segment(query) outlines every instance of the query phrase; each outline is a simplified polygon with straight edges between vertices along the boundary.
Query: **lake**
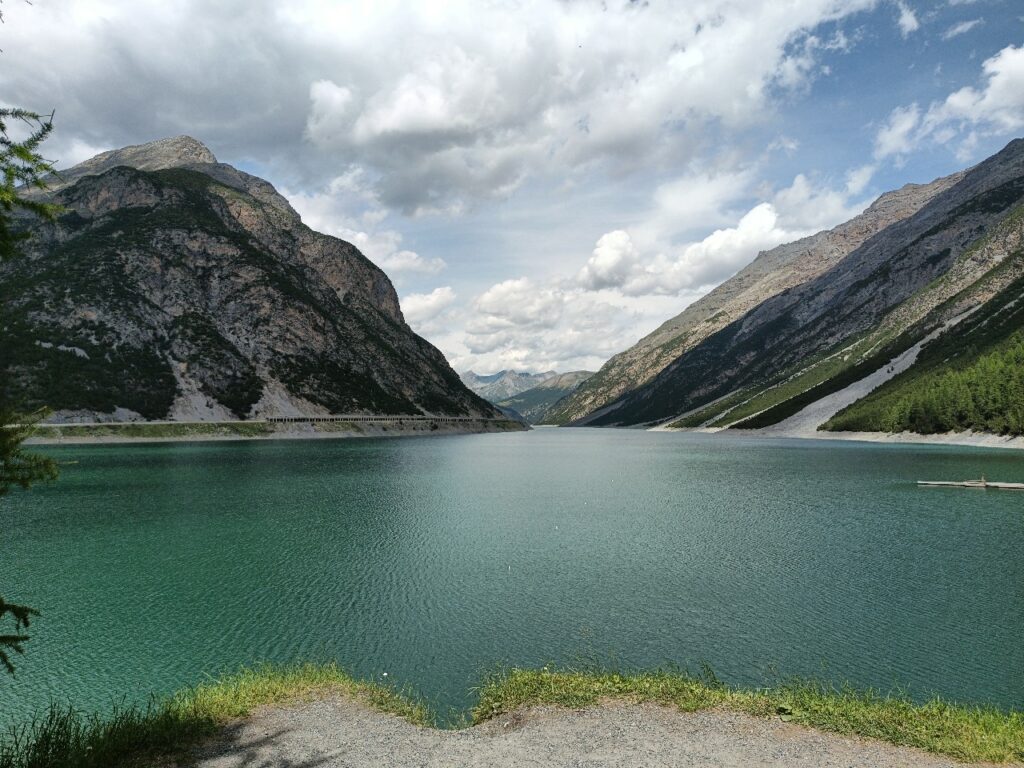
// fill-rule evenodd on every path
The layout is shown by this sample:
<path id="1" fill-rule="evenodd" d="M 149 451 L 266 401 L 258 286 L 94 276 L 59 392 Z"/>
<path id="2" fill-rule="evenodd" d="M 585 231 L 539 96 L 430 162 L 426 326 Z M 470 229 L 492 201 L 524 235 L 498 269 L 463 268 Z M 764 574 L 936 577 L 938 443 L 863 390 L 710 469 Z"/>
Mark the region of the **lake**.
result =
<path id="1" fill-rule="evenodd" d="M 0 706 L 6 719 L 21 719 L 53 698 L 93 711 L 167 691 L 258 661 L 336 660 L 358 676 L 410 686 L 443 713 L 472 705 L 472 687 L 499 665 L 582 665 L 628 669 L 675 666 L 697 671 L 704 662 L 729 684 L 759 685 L 798 675 L 888 689 L 1021 709 L 1024 698 L 1024 492 L 915 488 L 917 479 L 1024 480 L 1024 455 L 1013 451 L 580 429 L 547 429 L 524 433 L 427 438 L 195 443 L 47 448 L 63 465 L 60 482 L 0 499 L 2 595 L 41 609 L 16 678 L 0 682 Z"/>

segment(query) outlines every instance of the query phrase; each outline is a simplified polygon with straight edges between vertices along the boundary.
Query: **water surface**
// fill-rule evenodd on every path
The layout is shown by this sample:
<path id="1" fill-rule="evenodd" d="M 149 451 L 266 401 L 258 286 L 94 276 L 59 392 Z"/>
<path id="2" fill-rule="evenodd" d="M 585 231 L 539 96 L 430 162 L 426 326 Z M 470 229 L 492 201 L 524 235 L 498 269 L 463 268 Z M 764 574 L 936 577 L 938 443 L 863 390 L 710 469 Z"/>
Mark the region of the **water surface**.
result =
<path id="1" fill-rule="evenodd" d="M 7 717 L 21 718 L 53 697 L 101 711 L 123 698 L 137 700 L 259 661 L 337 660 L 357 675 L 409 685 L 443 711 L 472 703 L 471 687 L 497 665 L 594 664 L 627 669 L 708 664 L 730 684 L 764 684 L 780 676 L 811 675 L 869 686 L 1021 708 L 1024 694 L 1024 493 L 916 488 L 916 479 L 988 478 L 1024 482 L 1024 455 L 1009 451 L 596 430 L 539 430 L 528 433 L 431 438 L 168 444 L 47 449 L 64 464 L 60 482 L 0 500 L 2 593 L 42 609 L 16 679 L 0 685 L 0 706 Z"/>

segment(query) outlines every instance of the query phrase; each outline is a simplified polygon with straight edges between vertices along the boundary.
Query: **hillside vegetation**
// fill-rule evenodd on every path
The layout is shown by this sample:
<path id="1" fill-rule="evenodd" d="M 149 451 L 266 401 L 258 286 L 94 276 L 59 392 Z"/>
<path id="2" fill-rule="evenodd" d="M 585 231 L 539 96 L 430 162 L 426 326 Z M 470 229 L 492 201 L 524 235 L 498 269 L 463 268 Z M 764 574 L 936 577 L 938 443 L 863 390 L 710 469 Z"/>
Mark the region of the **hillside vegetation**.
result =
<path id="1" fill-rule="evenodd" d="M 1009 336 L 1000 320 L 998 333 L 983 332 L 975 320 L 960 322 L 962 317 L 990 317 L 990 304 L 1004 308 L 1022 292 L 1009 286 L 1024 275 L 1024 140 L 1015 140 L 1000 152 L 956 178 L 908 215 L 876 231 L 847 253 L 833 248 L 827 269 L 800 273 L 803 280 L 767 298 L 680 354 L 650 380 L 575 422 L 595 426 L 670 424 L 680 427 L 726 427 L 761 428 L 777 424 L 813 403 L 890 366 L 900 354 L 917 355 L 918 346 L 944 329 L 954 340 L 970 330 L 974 353 L 986 354 Z M 575 403 L 602 381 L 608 371 L 600 372 L 562 404 Z M 715 291 L 722 294 L 739 291 L 750 277 L 742 272 Z M 816 250 L 772 266 L 786 275 Z M 912 366 L 913 376 L 934 368 L 937 362 L 925 354 Z M 974 422 L 987 424 L 980 410 Z"/>
<path id="2" fill-rule="evenodd" d="M 916 365 L 834 416 L 821 428 L 830 431 L 909 431 L 926 434 L 971 430 L 1010 435 L 1024 435 L 1024 303 L 1024 280 L 1018 280 L 960 327 L 947 332 L 924 348 Z"/>
<path id="3" fill-rule="evenodd" d="M 889 695 L 798 681 L 769 688 L 747 690 L 724 685 L 709 671 L 699 678 L 683 672 L 584 672 L 580 671 L 514 669 L 488 678 L 481 687 L 470 725 L 533 706 L 592 707 L 607 701 L 650 702 L 688 712 L 718 709 L 780 719 L 830 732 L 878 739 L 968 761 L 1009 762 L 1024 759 L 1024 719 L 1020 712 L 961 705 L 937 699 L 918 704 L 899 694 Z M 0 768 L 101 768 L 192 764 L 191 750 L 262 706 L 284 707 L 327 696 L 350 697 L 419 726 L 437 725 L 438 716 L 406 692 L 354 678 L 337 665 L 262 666 L 183 690 L 170 698 L 154 700 L 147 708 L 121 707 L 108 718 L 85 715 L 70 707 L 56 705 L 25 727 L 11 729 L 0 740 Z"/>
<path id="4" fill-rule="evenodd" d="M 269 183 L 220 163 L 198 140 L 180 137 L 105 153 L 64 172 L 39 196 L 62 207 L 63 214 L 52 223 L 24 215 L 18 219 L 26 257 L 0 266 L 0 329 L 6 341 L 0 360 L 0 394 L 29 411 L 44 406 L 55 412 L 54 419 L 220 421 L 309 412 L 494 416 L 494 408 L 465 388 L 439 351 L 405 324 L 395 289 L 386 275 L 349 243 L 312 231 Z"/>

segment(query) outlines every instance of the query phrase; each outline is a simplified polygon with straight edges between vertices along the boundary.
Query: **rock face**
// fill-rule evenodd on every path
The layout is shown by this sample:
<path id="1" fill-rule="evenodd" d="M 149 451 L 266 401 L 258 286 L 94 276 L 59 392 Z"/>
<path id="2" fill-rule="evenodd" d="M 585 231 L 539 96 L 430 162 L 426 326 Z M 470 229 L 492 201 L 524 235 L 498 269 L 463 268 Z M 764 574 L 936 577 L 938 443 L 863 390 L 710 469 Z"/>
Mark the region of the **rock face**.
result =
<path id="1" fill-rule="evenodd" d="M 1024 140 L 1018 138 L 996 155 L 959 176 L 915 212 L 879 231 L 815 278 L 775 294 L 680 355 L 649 382 L 617 399 L 586 420 L 594 425 L 649 424 L 689 413 L 687 426 L 703 423 L 764 427 L 794 414 L 796 407 L 836 391 L 874 371 L 957 316 L 997 300 L 1000 306 L 1016 306 L 1024 260 L 1020 247 L 1024 221 Z M 971 322 L 952 327 L 947 333 L 965 333 Z M 994 332 L 987 341 L 998 342 Z"/>
<path id="2" fill-rule="evenodd" d="M 513 411 L 522 417 L 528 424 L 539 424 L 544 422 L 550 409 L 573 392 L 584 382 L 594 375 L 592 371 L 576 371 L 554 375 L 531 389 L 497 402 L 496 405 L 504 411 Z"/>
<path id="3" fill-rule="evenodd" d="M 962 172 L 922 185 L 909 184 L 898 190 L 884 194 L 859 216 L 830 230 L 761 253 L 741 271 L 627 350 L 613 357 L 585 384 L 546 415 L 548 423 L 583 421 L 623 395 L 649 382 L 676 359 L 769 298 L 813 279 L 833 267 L 875 234 L 915 213 L 937 195 L 963 179 Z"/>
<path id="4" fill-rule="evenodd" d="M 134 416 L 149 419 L 209 419 L 358 412 L 495 415 L 494 408 L 465 388 L 437 349 L 413 333 L 404 321 L 397 296 L 387 276 L 349 243 L 311 231 L 269 183 L 219 163 L 198 140 L 181 137 L 105 153 L 61 174 L 47 193 L 65 209 L 56 223 L 23 222 L 30 233 L 23 257 L 0 267 L 0 321 L 5 339 L 0 360 L 3 394 L 27 407 L 48 405 L 60 420 Z"/>
<path id="5" fill-rule="evenodd" d="M 995 301 L 1000 307 L 1017 305 L 1024 262 L 1021 244 L 1024 227 L 1024 140 L 1015 140 L 999 153 L 971 169 L 923 187 L 911 187 L 883 197 L 862 216 L 829 232 L 770 252 L 632 350 L 616 358 L 560 407 L 559 420 L 598 425 L 632 425 L 660 423 L 682 416 L 679 425 L 767 427 L 878 369 L 957 317 Z M 995 344 L 1014 328 L 1011 322 L 984 336 L 986 344 Z M 636 367 L 636 385 L 622 384 L 632 365 Z M 951 326 L 947 333 L 965 333 L 971 322 Z"/>
<path id="6" fill-rule="evenodd" d="M 495 403 L 530 389 L 558 374 L 553 371 L 534 374 L 509 370 L 503 370 L 494 374 L 484 375 L 477 374 L 472 371 L 463 372 L 460 376 L 463 383 L 470 389 L 491 403 Z"/>

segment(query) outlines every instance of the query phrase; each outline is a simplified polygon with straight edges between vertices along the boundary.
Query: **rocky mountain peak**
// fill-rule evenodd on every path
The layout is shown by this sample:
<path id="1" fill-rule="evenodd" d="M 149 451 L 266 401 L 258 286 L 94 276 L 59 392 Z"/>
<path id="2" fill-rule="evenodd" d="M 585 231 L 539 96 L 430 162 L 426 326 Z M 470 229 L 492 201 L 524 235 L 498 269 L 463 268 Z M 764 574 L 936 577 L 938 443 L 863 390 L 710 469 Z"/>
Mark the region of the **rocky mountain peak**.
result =
<path id="1" fill-rule="evenodd" d="M 57 418 L 217 420 L 285 415 L 364 412 L 493 416 L 494 409 L 462 385 L 439 351 L 405 325 L 395 290 L 386 275 L 351 244 L 309 229 L 269 183 L 220 162 L 201 142 L 183 136 L 107 152 L 61 173 L 39 194 L 61 205 L 65 213 L 50 222 L 25 214 L 16 223 L 25 231 L 24 258 L 0 264 L 0 286 L 18 286 L 0 294 L 6 344 L 0 366 L 0 393 L 30 409 L 45 403 Z"/>
<path id="2" fill-rule="evenodd" d="M 472 371 L 467 371 L 460 374 L 461 381 L 471 390 L 492 403 L 499 401 L 530 389 L 558 374 L 554 370 L 535 374 L 505 369 L 492 374 L 481 375 Z"/>
<path id="3" fill-rule="evenodd" d="M 216 163 L 217 159 L 209 148 L 195 138 L 185 135 L 162 139 L 138 145 L 133 145 L 99 154 L 76 167 L 95 166 L 98 171 L 119 165 L 125 165 L 142 170 L 156 170 L 200 163 Z"/>
<path id="4" fill-rule="evenodd" d="M 138 170 L 151 171 L 202 164 L 216 164 L 217 160 L 212 151 L 201 142 L 189 136 L 182 135 L 158 140 L 138 145 L 133 145 L 101 153 L 68 169 L 61 170 L 46 180 L 47 192 L 52 194 L 72 185 L 85 176 L 101 174 L 119 166 L 127 166 Z"/>

